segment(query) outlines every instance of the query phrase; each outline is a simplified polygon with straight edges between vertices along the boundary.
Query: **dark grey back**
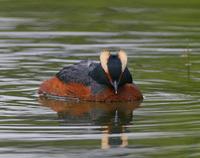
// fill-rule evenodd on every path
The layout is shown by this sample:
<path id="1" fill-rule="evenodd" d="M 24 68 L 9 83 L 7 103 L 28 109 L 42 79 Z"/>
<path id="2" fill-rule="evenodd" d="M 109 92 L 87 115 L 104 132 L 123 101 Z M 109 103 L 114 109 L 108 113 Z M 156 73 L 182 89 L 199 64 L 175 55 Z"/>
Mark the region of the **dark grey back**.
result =
<path id="1" fill-rule="evenodd" d="M 92 80 L 92 78 L 88 75 L 99 63 L 92 61 L 86 60 L 88 61 L 82 61 L 79 63 L 66 67 L 65 67 L 56 74 L 56 75 L 59 79 L 65 83 L 69 83 L 72 82 L 84 84 L 84 85 L 89 86 L 91 84 Z"/>
<path id="2" fill-rule="evenodd" d="M 85 85 L 91 88 L 93 94 L 96 94 L 104 90 L 107 86 L 102 84 L 100 84 L 93 79 L 89 73 L 93 71 L 100 63 L 94 61 L 90 61 L 89 60 L 85 61 L 82 61 L 79 63 L 66 67 L 65 67 L 56 74 L 56 75 L 62 82 L 67 83 L 73 82 L 78 83 L 84 84 Z"/>

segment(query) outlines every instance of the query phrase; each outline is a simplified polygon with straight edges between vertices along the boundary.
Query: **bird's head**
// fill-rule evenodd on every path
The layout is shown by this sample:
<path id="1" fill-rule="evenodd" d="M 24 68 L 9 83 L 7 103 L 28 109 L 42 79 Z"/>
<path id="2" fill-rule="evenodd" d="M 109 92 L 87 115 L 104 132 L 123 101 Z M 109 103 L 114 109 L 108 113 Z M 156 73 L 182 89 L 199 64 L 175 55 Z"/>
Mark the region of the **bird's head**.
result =
<path id="1" fill-rule="evenodd" d="M 113 88 L 115 92 L 115 94 L 117 94 L 119 85 L 121 81 L 122 77 L 123 74 L 126 68 L 127 64 L 127 57 L 126 53 L 122 50 L 121 50 L 115 55 L 111 55 L 109 51 L 108 50 L 104 50 L 101 52 L 100 59 L 101 66 L 106 74 L 107 78 L 108 78 L 109 82 Z"/>

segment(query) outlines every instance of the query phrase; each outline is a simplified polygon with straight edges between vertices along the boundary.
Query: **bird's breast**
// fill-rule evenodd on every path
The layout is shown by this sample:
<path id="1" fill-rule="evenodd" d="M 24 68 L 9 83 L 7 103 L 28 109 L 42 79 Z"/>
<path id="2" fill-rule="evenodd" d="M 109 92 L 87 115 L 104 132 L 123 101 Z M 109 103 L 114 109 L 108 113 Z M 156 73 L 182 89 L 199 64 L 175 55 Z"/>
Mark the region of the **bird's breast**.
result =
<path id="1" fill-rule="evenodd" d="M 140 100 L 143 98 L 141 93 L 139 89 L 133 84 L 125 84 L 124 86 L 120 87 L 117 94 L 115 94 L 113 89 L 109 87 L 103 86 L 101 85 L 94 87 L 91 90 L 91 85 L 87 86 L 83 84 L 70 82 L 71 83 L 65 83 L 60 80 L 56 77 L 52 77 L 51 79 L 44 81 L 41 85 L 39 89 L 39 94 L 42 95 L 48 95 L 62 97 L 72 98 L 76 98 L 80 100 L 95 101 L 109 102 L 120 101 L 133 101 Z"/>

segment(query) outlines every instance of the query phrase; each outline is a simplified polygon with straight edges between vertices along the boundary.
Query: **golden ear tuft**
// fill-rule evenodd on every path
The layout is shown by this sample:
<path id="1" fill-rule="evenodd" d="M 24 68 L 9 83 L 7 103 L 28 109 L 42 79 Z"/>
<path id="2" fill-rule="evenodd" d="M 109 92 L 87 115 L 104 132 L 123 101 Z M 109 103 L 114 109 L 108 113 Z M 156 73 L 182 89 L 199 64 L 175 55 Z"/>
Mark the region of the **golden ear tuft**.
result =
<path id="1" fill-rule="evenodd" d="M 108 72 L 108 66 L 107 65 L 110 54 L 110 52 L 106 49 L 105 49 L 101 52 L 100 57 L 100 62 L 102 67 L 107 74 Z"/>
<path id="2" fill-rule="evenodd" d="M 122 71 L 123 73 L 127 65 L 127 56 L 125 52 L 126 51 L 120 50 L 118 53 L 118 57 L 120 60 L 122 64 Z"/>

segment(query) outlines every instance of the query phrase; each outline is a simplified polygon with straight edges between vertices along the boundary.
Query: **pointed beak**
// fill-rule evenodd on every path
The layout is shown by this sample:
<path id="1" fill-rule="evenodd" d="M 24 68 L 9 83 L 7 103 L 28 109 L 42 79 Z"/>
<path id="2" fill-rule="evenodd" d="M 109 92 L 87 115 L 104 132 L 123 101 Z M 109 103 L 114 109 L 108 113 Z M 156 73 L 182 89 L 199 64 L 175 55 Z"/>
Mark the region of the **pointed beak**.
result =
<path id="1" fill-rule="evenodd" d="M 118 83 L 119 82 L 115 81 L 114 80 L 113 85 L 115 92 L 116 95 L 118 92 Z"/>

